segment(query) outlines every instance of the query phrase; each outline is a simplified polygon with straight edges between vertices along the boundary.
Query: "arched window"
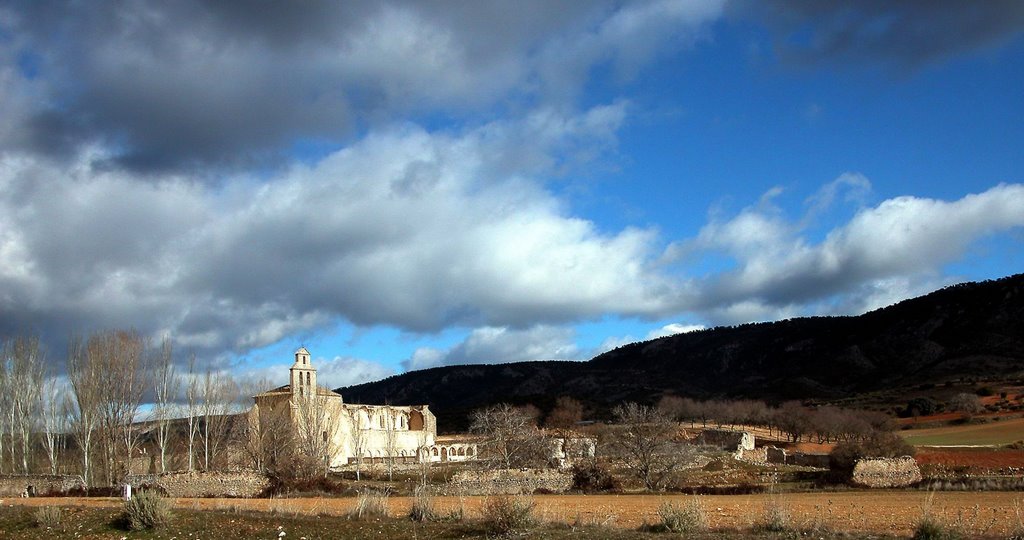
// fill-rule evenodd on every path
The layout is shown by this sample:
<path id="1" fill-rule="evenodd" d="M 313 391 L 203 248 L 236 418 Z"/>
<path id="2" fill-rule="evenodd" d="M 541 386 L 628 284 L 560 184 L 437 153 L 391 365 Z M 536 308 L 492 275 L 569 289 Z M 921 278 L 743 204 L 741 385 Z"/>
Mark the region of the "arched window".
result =
<path id="1" fill-rule="evenodd" d="M 432 447 L 432 455 L 435 457 L 439 456 L 438 455 L 438 448 L 434 447 L 433 449 Z"/>

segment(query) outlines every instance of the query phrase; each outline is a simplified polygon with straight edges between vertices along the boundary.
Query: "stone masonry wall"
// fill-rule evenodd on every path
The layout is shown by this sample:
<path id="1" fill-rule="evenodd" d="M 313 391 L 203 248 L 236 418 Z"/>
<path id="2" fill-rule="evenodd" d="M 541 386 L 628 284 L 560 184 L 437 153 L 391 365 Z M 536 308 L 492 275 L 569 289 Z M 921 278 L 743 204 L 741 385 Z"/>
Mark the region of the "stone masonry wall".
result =
<path id="1" fill-rule="evenodd" d="M 253 471 L 243 470 L 242 471 L 184 472 L 177 472 L 149 475 L 132 475 L 127 479 L 135 488 L 158 487 L 171 497 L 199 498 L 206 497 L 256 497 L 269 486 L 269 481 L 265 475 Z"/>
<path id="2" fill-rule="evenodd" d="M 857 461 L 852 472 L 851 483 L 858 486 L 877 488 L 904 487 L 920 482 L 922 478 L 920 470 L 915 460 L 910 455 L 897 458 L 865 458 Z"/>
<path id="3" fill-rule="evenodd" d="M 531 494 L 538 490 L 544 490 L 557 493 L 566 491 L 572 487 L 573 478 L 571 473 L 566 473 L 555 470 L 543 470 L 530 469 L 522 470 L 468 471 L 457 472 L 448 484 L 435 488 L 440 495 L 482 495 L 505 494 Z"/>
<path id="4" fill-rule="evenodd" d="M 749 432 L 725 430 L 704 429 L 698 437 L 697 442 L 701 444 L 718 447 L 728 451 L 747 450 L 753 450 L 755 445 L 755 440 L 753 435 Z"/>
<path id="5" fill-rule="evenodd" d="M 45 496 L 51 494 L 65 494 L 73 490 L 85 490 L 85 485 L 81 476 L 75 475 L 0 475 L 0 496 L 9 497 L 30 496 Z"/>

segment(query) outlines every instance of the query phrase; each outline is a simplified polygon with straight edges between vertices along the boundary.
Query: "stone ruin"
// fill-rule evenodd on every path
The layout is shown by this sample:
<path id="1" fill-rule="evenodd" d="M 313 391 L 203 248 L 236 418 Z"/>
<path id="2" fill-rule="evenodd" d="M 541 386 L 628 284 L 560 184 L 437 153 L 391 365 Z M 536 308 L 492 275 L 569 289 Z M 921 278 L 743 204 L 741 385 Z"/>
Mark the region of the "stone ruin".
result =
<path id="1" fill-rule="evenodd" d="M 21 497 L 59 495 L 65 495 L 73 491 L 84 491 L 86 486 L 81 476 L 75 475 L 54 475 L 30 474 L 28 475 L 0 475 L 0 496 L 9 497 Z"/>
<path id="2" fill-rule="evenodd" d="M 883 488 L 906 487 L 917 483 L 922 480 L 921 470 L 915 460 L 908 455 L 896 458 L 862 458 L 856 462 L 850 479 L 850 483 L 857 486 L 876 488 Z"/>
<path id="3" fill-rule="evenodd" d="M 741 457 L 743 452 L 753 450 L 755 446 L 755 439 L 752 433 L 744 431 L 721 430 L 711 429 L 704 429 L 695 441 L 698 444 L 717 447 L 736 454 L 737 459 Z"/>
<path id="4" fill-rule="evenodd" d="M 449 483 L 442 486 L 436 486 L 432 489 L 439 495 L 464 495 L 531 494 L 539 490 L 554 493 L 564 492 L 572 488 L 573 474 L 552 469 L 524 469 L 522 470 L 478 470 L 460 471 L 453 476 Z"/>
<path id="5" fill-rule="evenodd" d="M 193 498 L 212 497 L 256 497 L 269 487 L 270 482 L 266 475 L 250 470 L 239 470 L 241 471 L 171 472 L 161 474 L 131 475 L 126 479 L 135 489 L 156 488 L 171 497 Z"/>

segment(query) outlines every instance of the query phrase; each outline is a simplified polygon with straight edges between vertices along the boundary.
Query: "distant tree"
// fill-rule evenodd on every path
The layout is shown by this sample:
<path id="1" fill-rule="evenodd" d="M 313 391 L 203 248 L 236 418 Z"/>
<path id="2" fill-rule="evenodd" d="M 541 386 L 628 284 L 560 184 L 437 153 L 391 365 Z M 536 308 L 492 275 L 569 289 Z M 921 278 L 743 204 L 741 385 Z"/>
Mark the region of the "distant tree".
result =
<path id="1" fill-rule="evenodd" d="M 202 389 L 200 376 L 196 371 L 196 357 L 193 352 L 189 358 L 186 386 L 186 395 L 185 410 L 187 422 L 187 464 L 189 472 L 195 469 L 196 443 L 199 433 L 200 425 Z"/>
<path id="2" fill-rule="evenodd" d="M 534 465 L 546 459 L 545 442 L 542 433 L 536 428 L 536 409 L 530 410 L 524 407 L 517 407 L 507 404 L 498 404 L 474 411 L 469 431 L 483 438 L 482 446 L 487 454 L 497 466 L 506 469 Z"/>
<path id="3" fill-rule="evenodd" d="M 787 434 L 789 438 L 792 442 L 799 442 L 805 434 L 809 432 L 811 428 L 811 414 L 807 408 L 797 401 L 786 401 L 775 412 L 775 423 L 782 432 Z"/>
<path id="4" fill-rule="evenodd" d="M 564 396 L 557 398 L 554 408 L 548 414 L 545 420 L 545 427 L 560 430 L 568 430 L 573 428 L 583 417 L 584 408 L 581 402 L 571 397 Z"/>
<path id="5" fill-rule="evenodd" d="M 968 416 L 982 412 L 984 408 L 978 395 L 967 393 L 959 393 L 952 398 L 948 404 L 947 409 L 958 412 L 966 413 Z"/>
<path id="6" fill-rule="evenodd" d="M 917 397 L 908 401 L 905 411 L 905 416 L 911 417 L 928 416 L 936 413 L 937 404 L 934 399 L 927 397 Z"/>
<path id="7" fill-rule="evenodd" d="M 887 458 L 905 456 L 911 456 L 915 455 L 915 449 L 896 433 L 890 432 L 875 432 L 861 440 L 842 442 L 837 445 L 830 454 L 830 465 L 833 470 L 845 473 L 851 473 L 858 459 L 873 457 L 883 457 Z"/>
<path id="8" fill-rule="evenodd" d="M 42 396 L 41 415 L 44 447 L 50 474 L 58 475 L 58 465 L 61 452 L 64 448 L 65 436 L 70 429 L 70 423 L 73 407 L 71 399 L 66 391 L 58 385 L 57 377 L 48 377 L 43 385 L 41 395 Z"/>
<path id="9" fill-rule="evenodd" d="M 613 448 L 617 449 L 621 458 L 648 490 L 657 490 L 662 488 L 676 468 L 686 460 L 688 453 L 676 441 L 679 430 L 676 422 L 661 410 L 652 407 L 630 402 L 615 407 L 612 412 L 616 423 L 609 432 Z"/>

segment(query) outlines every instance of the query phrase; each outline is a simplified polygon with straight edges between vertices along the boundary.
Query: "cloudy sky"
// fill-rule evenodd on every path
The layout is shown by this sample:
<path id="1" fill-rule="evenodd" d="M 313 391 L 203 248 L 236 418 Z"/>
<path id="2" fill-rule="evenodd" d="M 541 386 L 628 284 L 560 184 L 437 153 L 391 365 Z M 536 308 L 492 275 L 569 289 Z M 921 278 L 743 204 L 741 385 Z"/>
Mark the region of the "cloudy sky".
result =
<path id="1" fill-rule="evenodd" d="M 164 2 L 4 2 L 0 10 L 0 335 L 39 333 L 58 364 L 68 335 L 131 326 L 155 338 L 170 335 L 182 357 L 194 351 L 202 363 L 282 380 L 293 350 L 303 344 L 312 351 L 325 382 L 335 387 L 440 364 L 586 358 L 619 344 L 703 327 L 808 315 L 861 313 L 956 282 L 995 278 L 1024 271 L 1024 2 L 1007 1 L 847 2 L 784 0 L 752 3 L 705 0 L 606 1 Z"/>

